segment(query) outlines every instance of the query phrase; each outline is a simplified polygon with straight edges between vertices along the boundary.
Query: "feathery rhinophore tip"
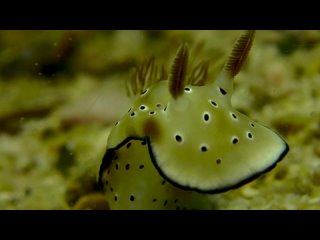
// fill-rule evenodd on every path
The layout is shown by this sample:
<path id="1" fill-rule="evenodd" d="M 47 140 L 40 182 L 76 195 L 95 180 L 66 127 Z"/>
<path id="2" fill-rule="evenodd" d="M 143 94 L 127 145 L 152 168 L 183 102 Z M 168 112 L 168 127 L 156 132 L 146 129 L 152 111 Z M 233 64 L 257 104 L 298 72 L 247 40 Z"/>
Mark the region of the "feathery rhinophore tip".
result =
<path id="1" fill-rule="evenodd" d="M 183 93 L 184 87 L 186 84 L 186 76 L 188 61 L 189 52 L 188 49 L 187 44 L 182 44 L 179 48 L 170 71 L 169 82 L 169 90 L 174 99 L 178 97 Z"/>
<path id="2" fill-rule="evenodd" d="M 231 53 L 227 61 L 224 66 L 224 71 L 228 73 L 231 77 L 234 77 L 240 70 L 247 57 L 253 42 L 255 31 L 253 30 L 246 30 L 240 37 L 235 44 Z"/>

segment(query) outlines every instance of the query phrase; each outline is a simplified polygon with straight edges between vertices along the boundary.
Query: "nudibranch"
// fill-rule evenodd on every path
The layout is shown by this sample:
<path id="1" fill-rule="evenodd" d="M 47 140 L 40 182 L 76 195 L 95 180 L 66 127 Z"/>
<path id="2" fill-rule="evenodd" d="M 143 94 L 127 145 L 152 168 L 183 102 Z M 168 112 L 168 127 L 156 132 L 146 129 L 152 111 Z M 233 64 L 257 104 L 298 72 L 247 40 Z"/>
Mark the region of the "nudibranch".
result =
<path id="1" fill-rule="evenodd" d="M 232 107 L 231 102 L 233 87 L 233 79 L 240 69 L 246 59 L 253 42 L 255 31 L 248 30 L 244 32 L 236 42 L 221 72 L 215 81 L 208 81 L 207 76 L 208 62 L 202 62 L 188 74 L 188 62 L 189 52 L 186 44 L 180 45 L 168 75 L 163 68 L 157 68 L 152 57 L 141 67 L 136 70 L 128 84 L 128 92 L 136 97 L 133 105 L 120 121 L 115 124 L 110 133 L 107 144 L 107 149 L 101 164 L 99 174 L 99 184 L 102 185 L 111 209 L 204 209 L 209 207 L 207 194 L 219 193 L 239 187 L 272 169 L 289 151 L 288 145 L 278 133 L 252 120 Z"/>

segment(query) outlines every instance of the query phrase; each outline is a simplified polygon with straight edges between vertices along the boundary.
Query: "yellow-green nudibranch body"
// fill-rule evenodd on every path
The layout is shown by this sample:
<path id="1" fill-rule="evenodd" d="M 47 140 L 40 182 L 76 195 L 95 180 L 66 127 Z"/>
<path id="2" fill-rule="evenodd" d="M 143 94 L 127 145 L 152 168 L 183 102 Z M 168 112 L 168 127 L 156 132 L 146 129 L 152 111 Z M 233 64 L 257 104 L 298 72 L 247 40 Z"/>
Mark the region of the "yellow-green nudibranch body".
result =
<path id="1" fill-rule="evenodd" d="M 230 56 L 217 80 L 212 82 L 206 79 L 206 64 L 202 64 L 198 69 L 196 76 L 187 78 L 188 50 L 186 44 L 180 47 L 175 58 L 168 80 L 148 81 L 147 75 L 154 75 L 154 62 L 150 61 L 145 69 L 140 69 L 131 84 L 130 91 L 139 94 L 132 106 L 122 119 L 115 124 L 108 138 L 107 149 L 100 168 L 99 177 L 99 182 L 104 188 L 111 209 L 205 209 L 211 207 L 205 194 L 210 194 L 222 192 L 239 187 L 271 169 L 285 156 L 289 149 L 288 145 L 280 135 L 256 122 L 232 108 L 231 102 L 233 77 L 238 73 L 251 47 L 254 36 L 254 31 L 246 31 L 237 41 Z M 166 74 L 161 74 L 162 79 Z"/>

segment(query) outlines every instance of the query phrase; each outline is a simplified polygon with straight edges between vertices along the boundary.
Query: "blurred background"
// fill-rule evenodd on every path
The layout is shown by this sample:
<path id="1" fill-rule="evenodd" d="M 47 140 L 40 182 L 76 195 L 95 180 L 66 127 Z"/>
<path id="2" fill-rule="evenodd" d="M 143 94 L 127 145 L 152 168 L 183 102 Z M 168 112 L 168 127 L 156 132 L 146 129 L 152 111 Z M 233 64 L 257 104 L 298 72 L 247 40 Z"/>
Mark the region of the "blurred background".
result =
<path id="1" fill-rule="evenodd" d="M 125 83 L 129 78 L 130 70 L 153 55 L 158 63 L 170 66 L 178 46 L 186 41 L 191 49 L 191 61 L 210 60 L 209 77 L 214 79 L 232 48 L 233 44 L 242 31 L 207 31 L 203 30 L 185 31 L 151 31 L 118 30 L 92 31 L 58 31 L 54 30 L 20 31 L 1 30 L 0 35 L 0 209 L 108 209 L 108 205 L 102 193 L 98 191 L 95 182 L 111 126 L 125 114 L 133 100 L 126 95 Z M 258 31 L 247 62 L 235 79 L 235 89 L 232 101 L 236 108 L 250 117 L 278 131 L 290 144 L 290 152 L 274 170 L 239 189 L 210 196 L 213 209 L 320 209 L 320 203 L 320 110 L 320 31 L 294 31 Z"/>

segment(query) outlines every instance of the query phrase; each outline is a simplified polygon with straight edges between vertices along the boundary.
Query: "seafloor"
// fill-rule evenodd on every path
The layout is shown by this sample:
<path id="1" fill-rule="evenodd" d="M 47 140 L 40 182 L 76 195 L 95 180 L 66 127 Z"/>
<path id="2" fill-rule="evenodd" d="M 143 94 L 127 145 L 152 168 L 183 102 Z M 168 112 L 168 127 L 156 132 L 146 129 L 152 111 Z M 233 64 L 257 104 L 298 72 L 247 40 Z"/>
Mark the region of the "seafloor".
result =
<path id="1" fill-rule="evenodd" d="M 125 82 L 129 77 L 130 69 L 153 55 L 159 63 L 170 64 L 180 43 L 187 42 L 191 50 L 191 60 L 205 59 L 210 60 L 210 77 L 214 77 L 242 31 L 0 31 L 0 209 L 108 209 L 108 205 L 103 194 L 98 191 L 95 183 L 101 159 L 104 153 L 110 127 L 128 110 L 131 101 L 126 95 Z M 320 31 L 257 31 L 255 40 L 248 59 L 240 73 L 236 76 L 232 101 L 235 107 L 255 120 L 276 130 L 286 139 L 290 147 L 289 153 L 273 170 L 254 181 L 238 189 L 210 196 L 213 209 L 320 209 Z"/>

